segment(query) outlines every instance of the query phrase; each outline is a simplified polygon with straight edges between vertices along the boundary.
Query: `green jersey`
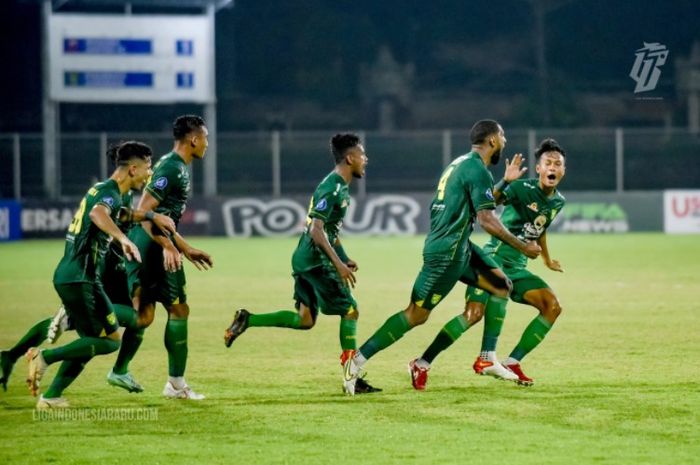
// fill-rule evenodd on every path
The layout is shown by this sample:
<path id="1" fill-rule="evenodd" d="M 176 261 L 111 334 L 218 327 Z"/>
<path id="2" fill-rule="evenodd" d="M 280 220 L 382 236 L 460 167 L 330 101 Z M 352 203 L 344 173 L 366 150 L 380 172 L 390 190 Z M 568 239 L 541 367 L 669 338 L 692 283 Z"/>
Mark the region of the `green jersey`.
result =
<path id="1" fill-rule="evenodd" d="M 306 225 L 292 258 L 292 264 L 294 271 L 301 272 L 320 266 L 328 261 L 326 254 L 315 245 L 309 233 L 311 223 L 315 217 L 324 221 L 324 231 L 331 245 L 337 240 L 347 209 L 350 203 L 349 189 L 344 179 L 335 172 L 330 172 L 317 187 L 310 201 Z"/>
<path id="2" fill-rule="evenodd" d="M 99 265 L 98 274 L 102 277 L 105 272 L 105 267 L 109 266 L 117 268 L 123 272 L 124 270 L 124 257 L 121 244 L 115 241 L 110 240 L 109 245 L 104 254 L 99 257 Z M 121 196 L 121 205 L 131 210 L 133 201 L 133 193 L 129 191 Z M 130 230 L 134 223 L 126 221 L 120 221 L 118 217 L 115 222 L 119 229 L 126 234 Z M 105 281 L 101 279 L 104 284 Z"/>
<path id="3" fill-rule="evenodd" d="M 477 152 L 471 152 L 455 159 L 444 171 L 439 181 L 436 193 L 430 207 L 430 230 L 424 244 L 423 255 L 444 256 L 454 260 L 466 260 L 469 256 L 469 238 L 472 232 L 476 213 L 481 210 L 496 208 L 493 193 L 493 178 Z"/>
<path id="4" fill-rule="evenodd" d="M 90 218 L 90 213 L 95 206 L 100 205 L 107 207 L 111 219 L 116 220 L 122 201 L 122 197 L 116 181 L 111 179 L 98 183 L 91 187 L 81 202 L 67 231 L 64 255 L 54 272 L 54 283 L 61 284 L 80 282 L 95 282 L 97 275 L 97 269 L 108 248 L 110 237 L 95 225 Z"/>
<path id="5" fill-rule="evenodd" d="M 161 157 L 154 167 L 153 174 L 147 183 L 146 190 L 160 202 L 155 211 L 167 215 L 177 224 L 185 210 L 190 191 L 190 176 L 188 168 L 183 159 L 176 152 L 171 152 Z"/>
<path id="6" fill-rule="evenodd" d="M 501 216 L 501 220 L 504 225 L 512 234 L 525 241 L 530 240 L 537 240 L 547 229 L 565 204 L 565 198 L 556 190 L 548 197 L 539 186 L 539 181 L 536 179 L 517 180 L 508 185 L 501 194 L 505 197 L 505 207 Z M 494 237 L 492 237 L 483 249 L 491 253 L 496 253 L 507 264 L 518 267 L 526 267 L 528 258 L 520 251 Z"/>

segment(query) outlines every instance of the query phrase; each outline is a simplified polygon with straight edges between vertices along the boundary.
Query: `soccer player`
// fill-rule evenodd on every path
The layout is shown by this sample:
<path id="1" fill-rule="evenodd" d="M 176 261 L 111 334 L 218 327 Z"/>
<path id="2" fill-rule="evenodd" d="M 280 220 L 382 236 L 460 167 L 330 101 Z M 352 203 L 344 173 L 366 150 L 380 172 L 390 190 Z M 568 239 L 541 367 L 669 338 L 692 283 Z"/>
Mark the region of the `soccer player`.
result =
<path id="1" fill-rule="evenodd" d="M 350 201 L 349 186 L 353 178 L 363 178 L 368 160 L 359 136 L 351 133 L 333 135 L 330 142 L 330 149 L 335 161 L 335 169 L 321 181 L 311 197 L 305 229 L 292 256 L 294 287 L 295 310 L 280 310 L 272 313 L 254 314 L 245 309 L 238 310 L 224 337 L 227 348 L 249 327 L 280 327 L 304 330 L 314 327 L 319 310 L 323 314 L 340 316 L 340 326 L 341 364 L 351 358 L 356 350 L 356 328 L 359 315 L 357 305 L 350 288 L 354 287 L 357 264 L 347 256 L 339 239 L 339 232 Z M 365 380 L 358 380 L 358 393 L 375 392 L 380 390 L 371 386 Z"/>
<path id="2" fill-rule="evenodd" d="M 53 279 L 54 286 L 80 337 L 67 345 L 51 349 L 30 348 L 27 352 L 29 363 L 28 385 L 32 395 L 37 396 L 42 377 L 49 365 L 59 361 L 63 361 L 54 380 L 48 390 L 38 399 L 37 408 L 54 408 L 67 407 L 68 403 L 62 396 L 63 391 L 79 376 L 87 362 L 96 355 L 111 353 L 119 347 L 120 340 L 114 306 L 104 292 L 99 273 L 100 262 L 104 257 L 110 237 L 121 244 L 125 257 L 130 260 L 141 261 L 137 248 L 115 224 L 123 195 L 132 189 L 141 189 L 151 172 L 151 149 L 147 145 L 136 142 L 122 144 L 117 153 L 118 167 L 108 180 L 94 185 L 83 198 L 67 232 L 64 256 L 56 268 Z M 166 216 L 140 210 L 133 213 L 137 220 L 150 219 L 161 228 L 175 232 L 175 224 Z M 131 314 L 131 324 L 135 326 L 136 312 L 127 306 L 124 311 Z"/>
<path id="3" fill-rule="evenodd" d="M 53 345 L 65 330 L 74 329 L 71 325 L 64 306 L 62 304 L 52 318 L 47 318 L 37 322 L 11 349 L 0 351 L 0 383 L 5 391 L 13 368 L 17 360 L 31 348 L 39 346 L 45 341 Z M 126 276 L 123 263 L 124 259 L 120 243 L 111 240 L 104 260 L 99 260 L 100 265 L 100 279 L 106 293 L 112 303 L 124 305 L 131 307 L 131 300 L 128 294 Z M 134 214 L 130 213 L 133 195 L 131 190 L 122 195 L 122 206 L 115 222 L 122 232 L 127 232 L 132 223 L 127 220 Z M 118 166 L 117 153 L 122 144 L 128 144 L 132 142 L 126 142 L 112 145 L 108 148 L 107 155 L 116 170 Z M 116 311 L 117 319 L 125 313 Z M 123 324 L 128 324 L 128 320 Z"/>
<path id="4" fill-rule="evenodd" d="M 530 386 L 534 381 L 523 373 L 519 362 L 543 340 L 561 312 L 561 307 L 555 294 L 543 279 L 527 270 L 528 259 L 523 253 L 497 238 L 492 236 L 483 249 L 500 267 L 512 282 L 513 289 L 510 297 L 513 301 L 530 305 L 538 309 L 539 314 L 527 327 L 507 360 L 502 364 L 498 361 L 495 350 L 506 314 L 506 302 L 494 301 L 488 292 L 469 286 L 466 293 L 467 309 L 445 325 L 421 357 L 411 362 L 417 368 L 413 371 L 412 382 L 415 389 L 424 390 L 430 365 L 438 354 L 449 347 L 466 329 L 462 323 L 469 313 L 484 314 L 485 307 L 485 321 L 480 354 L 472 367 L 476 373 L 514 381 L 520 385 Z M 496 186 L 496 193 L 506 206 L 501 216 L 502 222 L 511 233 L 522 239 L 537 241 L 542 249 L 541 257 L 549 269 L 560 272 L 564 271 L 558 261 L 551 259 L 546 240 L 546 230 L 564 206 L 566 199 L 556 190 L 565 173 L 565 151 L 554 139 L 544 139 L 535 153 L 538 178 L 519 180 L 510 171 Z M 513 160 L 519 165 L 520 160 Z"/>
<path id="5" fill-rule="evenodd" d="M 187 334 L 189 307 L 185 290 L 186 281 L 181 259 L 181 253 L 199 269 L 209 269 L 213 264 L 211 257 L 206 253 L 190 246 L 180 234 L 166 235 L 158 228 L 153 228 L 150 222 L 143 222 L 130 230 L 129 237 L 136 245 L 143 259 L 142 263 L 131 261 L 126 263 L 129 290 L 138 313 L 137 328 L 127 328 L 124 333 L 120 350 L 115 365 L 108 375 L 108 383 L 125 389 L 130 392 L 142 392 L 143 388 L 128 371 L 128 366 L 141 344 L 145 329 L 153 322 L 156 302 L 162 303 L 168 313 L 164 339 L 169 361 L 169 377 L 162 394 L 169 398 L 200 400 L 205 397 L 193 391 L 184 380 L 188 350 Z M 203 159 L 208 145 L 208 131 L 203 119 L 195 115 L 183 115 L 176 119 L 173 126 L 174 145 L 172 151 L 164 156 L 157 162 L 139 204 L 139 209 L 156 211 L 170 217 L 177 225 L 185 209 L 190 193 L 190 178 L 188 166 L 195 159 Z"/>
<path id="6" fill-rule="evenodd" d="M 414 327 L 427 321 L 431 311 L 450 291 L 457 282 L 461 281 L 488 291 L 496 300 L 505 301 L 510 293 L 511 283 L 493 261 L 488 259 L 469 239 L 475 218 L 484 230 L 532 258 L 540 254 L 540 246 L 535 242 L 526 242 L 516 237 L 506 229 L 494 214 L 495 202 L 493 191 L 493 179 L 486 166 L 496 164 L 506 143 L 504 132 L 500 124 L 492 120 L 480 120 L 470 130 L 471 151 L 455 159 L 443 172 L 430 207 L 431 226 L 423 247 L 423 266 L 416 279 L 408 307 L 390 317 L 360 348 L 344 365 L 344 389 L 347 394 L 354 395 L 356 382 L 364 363 L 378 352 L 390 346 Z M 469 325 L 478 320 L 476 315 L 469 315 L 463 325 Z"/>

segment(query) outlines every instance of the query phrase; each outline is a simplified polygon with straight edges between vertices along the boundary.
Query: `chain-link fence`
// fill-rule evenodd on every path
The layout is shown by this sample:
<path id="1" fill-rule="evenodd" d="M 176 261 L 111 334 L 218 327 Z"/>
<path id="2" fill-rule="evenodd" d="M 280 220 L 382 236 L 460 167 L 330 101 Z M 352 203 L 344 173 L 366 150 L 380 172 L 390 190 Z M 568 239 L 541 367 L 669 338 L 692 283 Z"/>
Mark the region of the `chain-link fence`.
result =
<path id="1" fill-rule="evenodd" d="M 504 156 L 510 158 L 514 152 L 523 152 L 532 174 L 534 162 L 532 155 L 539 141 L 546 136 L 556 138 L 567 151 L 567 173 L 562 185 L 564 191 L 618 191 L 700 187 L 700 138 L 684 129 L 669 128 L 655 129 L 586 128 L 582 129 L 540 129 L 506 130 L 508 141 Z M 330 132 L 298 132 L 218 133 L 217 141 L 215 193 L 222 196 L 261 195 L 283 196 L 310 192 L 334 164 L 329 149 Z M 92 183 L 109 175 L 112 169 L 105 155 L 107 143 L 135 138 L 151 145 L 158 156 L 168 152 L 172 145 L 171 135 L 163 133 L 93 133 L 61 134 L 57 146 L 57 172 L 45 173 L 42 134 L 0 134 L 0 198 L 42 198 L 46 190 L 46 176 L 54 177 L 60 197 L 80 196 Z M 444 166 L 453 158 L 469 150 L 468 131 L 439 131 L 361 132 L 369 159 L 366 178 L 354 186 L 355 194 L 390 192 L 419 192 L 432 190 Z M 202 195 L 206 181 L 200 161 L 192 164 L 194 194 Z M 496 178 L 502 176 L 503 164 L 492 169 Z"/>

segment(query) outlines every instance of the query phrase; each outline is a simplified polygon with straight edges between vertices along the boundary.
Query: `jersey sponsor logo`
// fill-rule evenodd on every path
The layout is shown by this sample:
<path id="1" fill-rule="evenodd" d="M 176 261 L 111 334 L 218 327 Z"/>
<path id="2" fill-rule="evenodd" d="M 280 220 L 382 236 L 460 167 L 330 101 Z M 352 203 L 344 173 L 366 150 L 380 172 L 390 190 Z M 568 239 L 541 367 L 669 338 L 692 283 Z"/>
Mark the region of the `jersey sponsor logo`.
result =
<path id="1" fill-rule="evenodd" d="M 490 188 L 486 190 L 485 195 L 489 200 L 494 201 L 495 199 L 491 188 Z"/>
<path id="2" fill-rule="evenodd" d="M 114 199 L 111 197 L 105 197 L 101 199 L 101 201 L 111 207 L 112 207 L 114 203 Z"/>
<path id="3" fill-rule="evenodd" d="M 158 189 L 163 189 L 167 186 L 168 182 L 167 178 L 165 177 L 159 177 L 154 183 L 154 187 Z"/>
<path id="4" fill-rule="evenodd" d="M 443 295 L 435 294 L 431 296 L 431 304 L 434 306 L 438 304 L 441 300 Z"/>
<path id="5" fill-rule="evenodd" d="M 327 202 L 328 201 L 324 198 L 317 203 L 314 209 L 317 211 L 322 211 L 326 210 L 327 206 L 328 206 Z"/>

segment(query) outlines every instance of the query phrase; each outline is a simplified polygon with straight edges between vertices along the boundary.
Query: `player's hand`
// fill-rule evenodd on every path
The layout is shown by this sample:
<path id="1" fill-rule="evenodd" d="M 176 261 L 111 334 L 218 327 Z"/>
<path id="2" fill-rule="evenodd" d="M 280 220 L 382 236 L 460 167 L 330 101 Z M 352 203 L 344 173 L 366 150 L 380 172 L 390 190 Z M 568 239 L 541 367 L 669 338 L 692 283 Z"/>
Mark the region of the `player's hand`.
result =
<path id="1" fill-rule="evenodd" d="M 557 260 L 545 260 L 545 265 L 550 269 L 554 271 L 561 272 L 563 273 L 564 271 L 560 264 Z"/>
<path id="2" fill-rule="evenodd" d="M 346 265 L 353 273 L 358 271 L 358 266 L 356 262 L 350 259 L 347 260 Z"/>
<path id="3" fill-rule="evenodd" d="M 163 264 L 165 271 L 170 272 L 174 272 L 182 268 L 182 258 L 178 250 L 173 246 L 169 246 L 164 248 L 163 249 Z"/>
<path id="4" fill-rule="evenodd" d="M 199 270 L 207 270 L 213 267 L 213 260 L 210 255 L 203 251 L 198 249 L 192 248 L 188 248 L 184 253 L 186 258 Z"/>
<path id="5" fill-rule="evenodd" d="M 527 257 L 533 259 L 537 258 L 540 254 L 542 250 L 538 243 L 535 241 L 529 241 L 525 243 L 525 246 L 522 251 Z"/>
<path id="6" fill-rule="evenodd" d="M 133 242 L 129 240 L 125 235 L 124 238 L 120 240 L 121 247 L 125 257 L 129 261 L 134 260 L 141 264 L 141 258 L 140 253 L 138 249 Z"/>
<path id="7" fill-rule="evenodd" d="M 176 226 L 173 220 L 169 216 L 162 214 L 158 213 L 154 213 L 153 222 L 161 231 L 166 232 L 172 235 L 176 234 Z"/>
<path id="8" fill-rule="evenodd" d="M 529 168 L 522 166 L 524 159 L 521 153 L 518 153 L 514 155 L 512 162 L 506 158 L 505 163 L 505 167 L 504 180 L 508 182 L 514 181 L 521 177 L 527 170 Z"/>
<path id="9" fill-rule="evenodd" d="M 340 263 L 336 264 L 336 269 L 343 283 L 347 286 L 354 288 L 356 279 L 352 270 L 344 263 L 340 262 Z"/>

